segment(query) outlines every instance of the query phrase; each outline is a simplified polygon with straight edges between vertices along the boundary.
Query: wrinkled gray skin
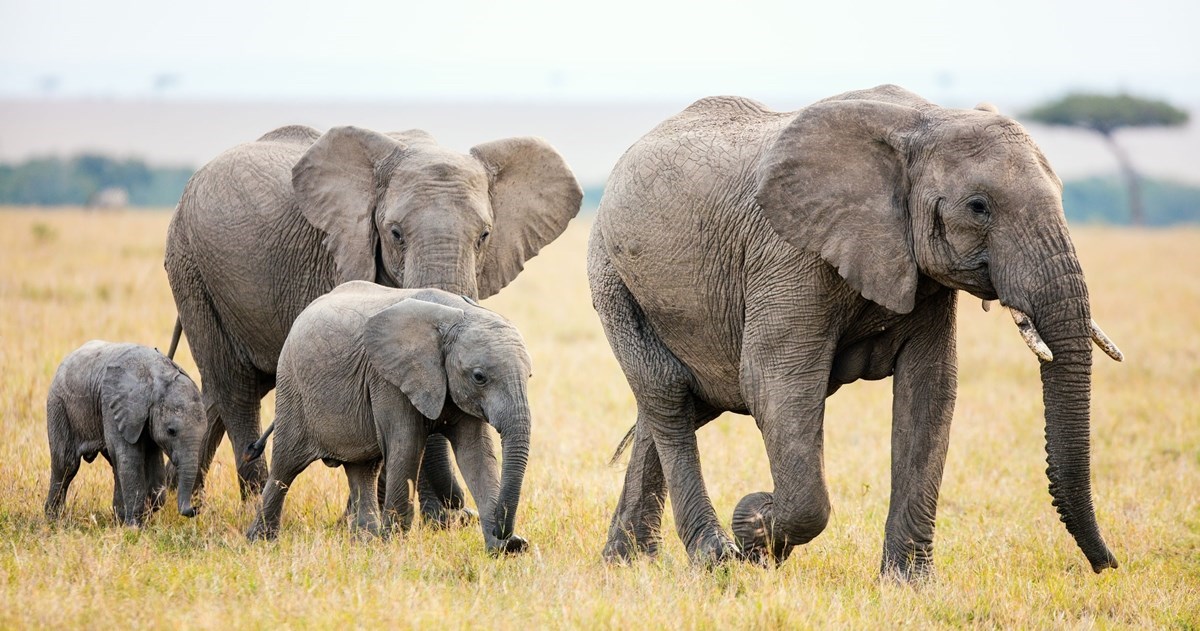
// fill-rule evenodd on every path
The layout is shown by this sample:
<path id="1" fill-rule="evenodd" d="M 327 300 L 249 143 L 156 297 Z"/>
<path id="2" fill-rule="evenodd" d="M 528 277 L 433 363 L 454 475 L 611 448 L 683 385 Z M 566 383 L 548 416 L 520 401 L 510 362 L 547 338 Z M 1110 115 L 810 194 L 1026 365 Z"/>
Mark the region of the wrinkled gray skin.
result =
<path id="1" fill-rule="evenodd" d="M 892 490 L 881 567 L 883 573 L 909 579 L 931 572 L 935 513 L 956 393 L 955 308 L 958 289 L 1029 313 L 1055 358 L 1041 365 L 1051 495 L 1060 516 L 1096 571 L 1118 565 L 1099 533 L 1093 510 L 1089 469 L 1090 341 L 1088 292 L 1062 213 L 1061 183 L 1022 126 L 987 107 L 969 111 L 941 108 L 893 85 L 828 98 L 799 112 L 776 113 L 751 100 L 729 96 L 704 99 L 657 127 L 629 149 L 610 176 L 591 236 L 588 266 L 594 305 L 638 402 L 633 453 L 604 554 L 611 562 L 658 550 L 662 503 L 669 492 L 679 535 L 694 562 L 716 562 L 741 555 L 756 561 L 780 560 L 825 529 L 831 509 L 823 469 L 824 400 L 844 384 L 893 376 Z M 743 497 L 733 513 L 733 539 L 721 529 L 702 480 L 694 431 L 724 410 L 752 415 L 761 429 L 776 488 Z"/>
<path id="2" fill-rule="evenodd" d="M 314 302 L 296 320 L 281 353 L 272 469 L 264 490 L 262 507 L 247 535 L 252 540 L 277 536 L 284 498 L 295 477 L 315 460 L 344 467 L 351 487 L 352 527 L 378 535 L 409 527 L 413 517 L 412 495 L 427 438 L 435 430 L 449 439 L 468 486 L 477 503 L 487 548 L 494 552 L 521 552 L 528 544 L 513 531 L 528 454 L 531 420 L 526 389 L 532 365 L 518 330 L 500 316 L 459 296 L 436 290 L 391 289 L 360 281 L 344 284 Z M 375 488 L 381 463 L 389 475 L 381 514 Z M 503 472 L 498 466 L 488 425 L 498 430 L 502 442 Z"/>
<path id="3" fill-rule="evenodd" d="M 478 145 L 467 155 L 444 149 L 423 131 L 383 134 L 352 127 L 337 127 L 322 135 L 308 127 L 285 127 L 221 154 L 191 177 L 170 225 L 165 264 L 181 321 L 202 376 L 210 430 L 202 455 L 200 484 L 224 432 L 228 431 L 234 450 L 243 497 L 258 491 L 267 475 L 265 460 L 244 461 L 242 455 L 260 433 L 259 400 L 275 386 L 277 360 L 292 321 L 313 300 L 346 280 L 366 280 L 393 287 L 433 287 L 476 298 L 486 298 L 507 285 L 538 250 L 558 236 L 578 211 L 582 192 L 564 160 L 546 142 L 535 138 L 511 138 Z M 420 485 L 423 513 L 437 523 L 449 519 L 447 511 L 461 507 L 463 495 L 456 482 L 445 439 L 437 435 L 430 439 Z"/>
<path id="4" fill-rule="evenodd" d="M 113 509 L 118 519 L 128 526 L 138 526 L 165 502 L 166 480 L 163 459 L 164 452 L 176 468 L 178 484 L 178 511 L 188 517 L 197 514 L 190 501 L 198 470 L 198 456 L 207 425 L 197 386 L 179 366 L 155 350 L 144 346 L 91 340 L 67 356 L 59 367 L 51 384 L 47 401 L 47 428 L 51 458 L 51 481 L 45 507 L 46 518 L 53 520 L 60 516 L 68 489 L 79 468 L 81 458 L 91 463 L 99 453 L 112 465 L 114 480 Z"/>

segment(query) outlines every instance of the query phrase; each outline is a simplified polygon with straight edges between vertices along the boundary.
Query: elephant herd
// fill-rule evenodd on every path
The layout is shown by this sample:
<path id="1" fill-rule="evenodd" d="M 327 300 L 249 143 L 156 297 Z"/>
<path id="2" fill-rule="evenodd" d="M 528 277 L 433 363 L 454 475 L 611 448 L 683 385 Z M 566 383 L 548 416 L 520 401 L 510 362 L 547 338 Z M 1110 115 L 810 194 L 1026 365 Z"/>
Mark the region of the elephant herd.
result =
<path id="1" fill-rule="evenodd" d="M 823 531 L 831 513 L 823 459 L 824 400 L 846 383 L 893 377 L 892 483 L 880 573 L 909 581 L 931 573 L 934 523 L 957 387 L 956 310 L 960 290 L 1007 306 L 1022 337 L 1041 362 L 1049 488 L 1061 519 L 1096 572 L 1118 565 L 1099 532 L 1092 502 L 1090 467 L 1091 342 L 1119 361 L 1121 354 L 1091 318 L 1087 286 L 1063 216 L 1061 182 L 1024 128 L 986 104 L 970 110 L 942 108 L 896 86 L 887 85 L 828 98 L 795 112 L 775 112 L 748 98 L 704 98 L 657 126 L 629 148 L 612 170 L 592 228 L 586 261 L 594 308 L 637 402 L 637 420 L 625 442 L 632 454 L 602 556 L 617 563 L 658 552 L 666 498 L 691 561 L 704 566 L 736 559 L 774 565 Z M 163 504 L 168 479 L 178 481 L 180 513 L 190 516 L 217 447 L 227 433 L 233 446 L 242 497 L 263 497 L 250 539 L 275 537 L 287 488 L 315 460 L 345 469 L 350 489 L 345 516 L 352 527 L 377 535 L 408 527 L 415 515 L 443 526 L 479 520 L 489 552 L 521 552 L 528 544 L 514 530 L 532 423 L 526 385 L 532 367 L 520 334 L 510 322 L 474 302 L 500 292 L 578 213 L 583 193 L 562 156 L 540 138 L 512 138 L 481 144 L 464 154 L 444 148 L 425 132 L 378 133 L 354 127 L 317 130 L 289 125 L 220 154 L 190 178 L 168 229 L 165 266 L 178 311 L 175 335 L 185 334 L 203 381 L 201 392 L 169 357 L 139 347 L 91 342 L 63 361 L 46 406 L 53 465 L 46 515 L 57 516 L 79 460 L 102 454 L 114 467 L 114 510 L 133 526 Z M 752 415 L 763 437 L 775 488 L 746 495 L 734 509 L 731 535 L 723 529 L 702 480 L 695 431 L 724 411 Z M 262 433 L 259 401 L 276 388 L 276 421 Z M 467 510 L 450 449 L 480 513 Z M 498 463 L 488 424 L 501 435 L 502 463 Z M 271 470 L 260 454 L 273 433 Z"/>

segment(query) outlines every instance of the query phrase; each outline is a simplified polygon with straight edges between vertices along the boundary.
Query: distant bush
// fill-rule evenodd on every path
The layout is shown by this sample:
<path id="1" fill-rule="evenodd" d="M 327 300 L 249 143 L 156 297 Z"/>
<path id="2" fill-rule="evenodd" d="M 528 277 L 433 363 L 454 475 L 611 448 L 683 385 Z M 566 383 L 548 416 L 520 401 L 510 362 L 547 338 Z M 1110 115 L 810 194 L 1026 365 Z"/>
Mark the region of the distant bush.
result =
<path id="1" fill-rule="evenodd" d="M 1064 184 L 1063 204 L 1068 220 L 1073 223 L 1101 223 L 1117 225 L 1127 225 L 1131 222 L 1128 198 L 1124 185 L 1118 177 L 1094 177 L 1086 179 L 1070 181 Z M 1185 223 L 1200 223 L 1200 187 L 1161 180 L 1144 179 L 1142 183 L 1146 225 L 1163 226 Z"/>
<path id="2" fill-rule="evenodd" d="M 0 204 L 13 205 L 86 205 L 98 191 L 113 188 L 123 189 L 129 194 L 129 205 L 140 207 L 173 207 L 178 201 L 184 186 L 194 170 L 186 167 L 151 167 L 136 159 L 119 160 L 100 155 L 85 154 L 68 159 L 56 158 L 35 158 L 16 165 L 0 165 Z"/>

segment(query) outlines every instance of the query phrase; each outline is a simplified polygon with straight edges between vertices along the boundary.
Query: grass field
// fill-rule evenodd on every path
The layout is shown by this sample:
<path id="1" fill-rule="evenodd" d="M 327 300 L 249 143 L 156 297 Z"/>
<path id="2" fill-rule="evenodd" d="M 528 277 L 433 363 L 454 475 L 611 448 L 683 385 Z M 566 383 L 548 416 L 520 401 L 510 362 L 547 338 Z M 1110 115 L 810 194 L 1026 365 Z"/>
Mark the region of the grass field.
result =
<path id="1" fill-rule="evenodd" d="M 203 513 L 191 521 L 167 506 L 142 532 L 118 527 L 108 511 L 113 478 L 104 461 L 82 466 L 62 522 L 49 526 L 41 514 L 50 470 L 43 408 L 50 379 L 62 356 L 92 337 L 167 347 L 175 311 L 161 262 L 168 214 L 0 213 L 0 627 L 312 627 L 660 628 L 951 627 L 1200 627 L 1200 230 L 1146 232 L 1080 228 L 1074 235 L 1090 285 L 1094 316 L 1127 355 L 1122 365 L 1096 353 L 1093 388 L 1094 485 L 1100 527 L 1122 567 L 1096 576 L 1057 518 L 1046 489 L 1040 385 L 1036 362 L 1003 312 L 983 313 L 974 298 L 960 301 L 959 396 L 941 497 L 935 551 L 938 578 L 915 589 L 876 580 L 889 490 L 890 381 L 843 387 L 828 403 L 826 468 L 834 510 L 828 530 L 774 571 L 739 565 L 706 572 L 689 566 L 668 514 L 664 554 L 626 567 L 607 567 L 598 558 L 624 473 L 606 462 L 634 417 L 634 402 L 590 305 L 584 263 L 588 224 L 579 219 L 488 306 L 508 315 L 524 332 L 533 358 L 534 441 L 517 528 L 533 545 L 522 558 L 487 557 L 479 530 L 435 531 L 421 527 L 386 541 L 359 541 L 336 523 L 347 492 L 342 472 L 315 464 L 298 479 L 286 505 L 279 542 L 251 545 L 242 536 L 255 508 L 238 501 L 231 450 L 224 444 L 211 474 Z M 740 496 L 772 487 L 761 440 L 750 418 L 727 415 L 699 432 L 706 480 L 718 512 L 726 521 Z M 181 364 L 197 376 L 185 345 Z M 263 420 L 273 418 L 273 398 L 267 397 Z"/>

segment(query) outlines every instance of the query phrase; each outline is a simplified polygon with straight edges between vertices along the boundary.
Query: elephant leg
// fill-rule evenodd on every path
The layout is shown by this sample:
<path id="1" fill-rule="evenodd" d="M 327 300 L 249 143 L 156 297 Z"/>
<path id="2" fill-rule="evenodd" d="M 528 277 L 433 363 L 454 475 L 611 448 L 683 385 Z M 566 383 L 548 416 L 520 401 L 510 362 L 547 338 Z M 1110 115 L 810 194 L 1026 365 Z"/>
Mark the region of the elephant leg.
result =
<path id="1" fill-rule="evenodd" d="M 44 510 L 45 516 L 50 520 L 56 520 L 61 514 L 68 490 L 80 467 L 80 458 L 72 440 L 65 410 L 59 400 L 52 396 L 48 406 L 48 432 L 51 438 L 51 478 Z"/>
<path id="2" fill-rule="evenodd" d="M 384 532 L 393 532 L 397 527 L 402 531 L 407 532 L 411 526 L 415 513 L 415 502 L 422 451 L 425 447 L 425 437 L 421 431 L 409 432 L 410 436 L 403 438 L 392 436 L 392 443 L 387 450 L 387 457 L 383 467 L 389 472 L 388 477 L 391 482 L 387 485 L 385 498 L 382 506 Z"/>
<path id="3" fill-rule="evenodd" d="M 896 357 L 893 381 L 893 409 L 891 491 L 880 574 L 910 581 L 930 575 L 933 570 L 932 550 L 936 512 L 957 388 L 954 313 L 955 292 L 948 292 L 942 307 L 931 306 L 934 316 L 922 318 L 923 329 L 907 342 Z"/>
<path id="4" fill-rule="evenodd" d="M 612 563 L 625 563 L 638 553 L 656 556 L 661 542 L 661 519 L 667 496 L 666 480 L 663 474 L 661 463 L 650 432 L 647 420 L 639 416 L 631 455 L 625 474 L 625 479 L 619 501 L 610 523 L 607 542 L 602 554 L 605 560 Z"/>
<path id="5" fill-rule="evenodd" d="M 738 555 L 733 542 L 720 526 L 704 485 L 694 431 L 708 410 L 700 408 L 690 391 L 691 373 L 658 338 L 604 252 L 603 237 L 594 231 L 589 248 L 589 274 L 594 304 L 610 344 L 638 402 L 638 432 L 621 499 L 611 525 L 603 557 L 610 561 L 625 561 L 636 549 L 655 550 L 665 488 L 670 494 L 678 532 L 693 561 L 704 563 L 720 562 Z"/>
<path id="6" fill-rule="evenodd" d="M 242 460 L 247 446 L 257 440 L 261 433 L 260 414 L 260 401 L 274 386 L 274 377 L 260 371 L 245 359 L 245 350 L 223 327 L 203 279 L 189 255 L 186 243 L 175 243 L 184 237 L 174 233 L 169 236 L 165 263 L 183 329 L 186 333 L 192 354 L 200 370 L 208 424 L 199 462 L 199 472 L 194 488 L 194 496 L 203 489 L 209 468 L 224 434 L 228 433 L 232 444 L 242 500 L 260 492 L 268 474 L 266 459 L 260 458 L 248 463 Z"/>
<path id="7" fill-rule="evenodd" d="M 465 493 L 458 481 L 450 455 L 450 445 L 445 436 L 435 432 L 428 437 L 420 469 L 418 485 L 421 504 L 421 512 L 426 521 L 439 527 L 447 527 L 463 523 L 465 514 Z"/>
<path id="8" fill-rule="evenodd" d="M 283 505 L 287 493 L 295 478 L 310 464 L 316 459 L 314 456 L 304 455 L 291 448 L 281 449 L 278 441 L 273 452 L 274 458 L 270 474 L 263 488 L 262 503 L 255 519 L 247 533 L 247 538 L 251 540 L 273 540 L 278 536 Z"/>
<path id="9" fill-rule="evenodd" d="M 159 448 L 154 447 L 147 450 L 143 466 L 144 475 L 147 482 L 147 501 L 150 513 L 157 512 L 165 503 L 167 492 L 167 474 L 162 452 Z"/>
<path id="10" fill-rule="evenodd" d="M 149 513 L 149 490 L 145 474 L 145 455 L 137 445 L 124 445 L 115 448 L 111 458 L 115 465 L 116 476 L 119 481 L 120 492 L 123 508 L 118 517 L 126 526 L 140 527 Z M 110 446 L 117 443 L 112 439 L 123 440 L 113 429 L 109 441 Z"/>
<path id="11" fill-rule="evenodd" d="M 744 367 L 743 374 L 757 376 L 753 382 L 747 381 L 743 386 L 750 409 L 762 433 L 775 487 L 773 492 L 753 493 L 742 498 L 733 512 L 733 531 L 746 559 L 763 564 L 783 562 L 795 546 L 809 542 L 822 532 L 828 523 L 831 507 L 824 475 L 823 454 L 823 420 L 832 348 L 796 348 L 796 357 L 787 360 L 798 364 L 793 371 L 774 365 Z"/>
<path id="12" fill-rule="evenodd" d="M 376 459 L 368 461 L 355 463 L 344 463 L 344 469 L 349 483 L 350 493 L 350 504 L 355 508 L 350 527 L 352 532 L 366 532 L 373 536 L 379 536 L 383 534 L 377 497 L 378 476 L 382 459 Z"/>

